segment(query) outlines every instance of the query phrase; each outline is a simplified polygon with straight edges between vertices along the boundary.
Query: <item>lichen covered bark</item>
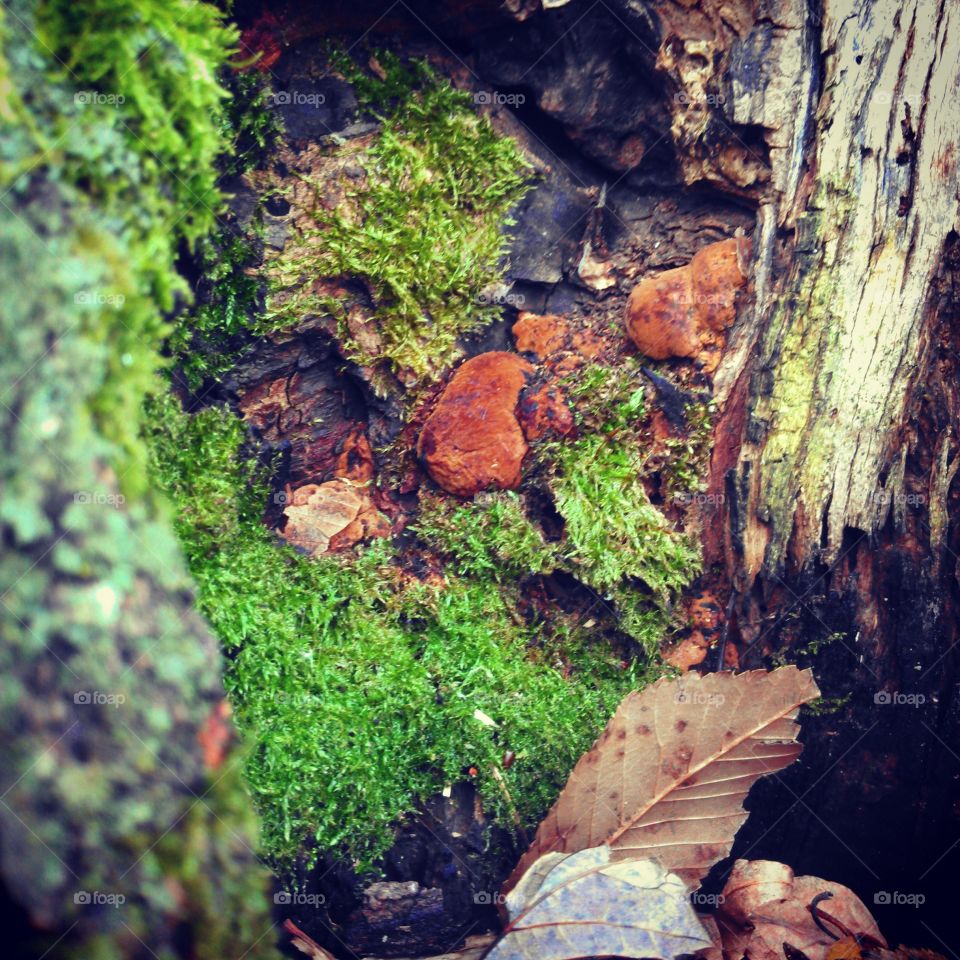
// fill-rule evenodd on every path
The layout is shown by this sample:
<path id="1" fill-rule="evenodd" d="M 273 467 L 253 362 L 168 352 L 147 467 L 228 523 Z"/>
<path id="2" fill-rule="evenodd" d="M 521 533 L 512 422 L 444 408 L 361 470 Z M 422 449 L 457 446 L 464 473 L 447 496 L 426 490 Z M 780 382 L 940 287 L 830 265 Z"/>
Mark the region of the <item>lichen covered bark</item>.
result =
<path id="1" fill-rule="evenodd" d="M 957 207 L 955 154 L 960 124 L 952 102 L 958 79 L 959 12 L 953 4 L 827 3 L 821 7 L 771 5 L 771 20 L 753 29 L 747 48 L 761 52 L 763 31 L 781 47 L 758 63 L 731 50 L 728 69 L 736 116 L 760 124 L 774 170 L 769 189 L 761 194 L 754 239 L 753 300 L 742 304 L 716 378 L 717 421 L 708 483 L 726 522 L 704 529 L 705 559 L 723 572 L 730 589 L 724 634 L 745 668 L 789 661 L 813 667 L 825 697 L 820 709 L 806 719 L 804 766 L 756 790 L 751 820 L 739 837 L 735 855 L 772 857 L 841 881 L 866 894 L 894 885 L 923 892 L 927 905 L 913 917 L 879 905 L 877 915 L 886 932 L 906 942 L 946 943 L 954 906 L 942 888 L 956 872 L 956 742 L 957 474 L 955 427 L 957 406 Z M 915 824 L 910 830 L 886 832 L 890 822 Z"/>
<path id="2" fill-rule="evenodd" d="M 183 284 L 173 267 L 178 237 L 198 237 L 209 228 L 216 199 L 213 159 L 222 145 L 214 119 L 223 92 L 213 77 L 234 36 L 206 4 L 38 4 L 22 0 L 5 6 L 0 23 L 0 129 L 4 143 L 0 224 L 3 396 L 0 411 L 2 511 L 0 721 L 6 733 L 0 751 L 0 870 L 4 894 L 21 922 L 6 932 L 12 954 L 118 960 L 122 957 L 267 956 L 273 952 L 265 873 L 255 860 L 256 826 L 238 773 L 240 756 L 225 712 L 217 643 L 191 607 L 190 584 L 174 538 L 156 502 L 143 491 L 145 451 L 137 434 L 143 394 L 155 386 L 164 310 Z M 132 59 L 138 65 L 137 91 L 116 87 Z M 206 72 L 183 98 L 178 70 Z M 205 108 L 174 129 L 171 122 L 190 102 Z M 191 165 L 185 186 L 169 170 L 181 160 Z M 185 210 L 177 187 L 191 190 L 200 207 Z M 77 60 L 54 55 L 72 44 Z M 99 82 L 87 73 L 95 56 Z M 150 135 L 153 149 L 144 150 L 139 138 Z"/>
<path id="3" fill-rule="evenodd" d="M 919 354 L 930 291 L 949 234 L 957 222 L 955 145 L 960 135 L 960 121 L 950 96 L 960 78 L 955 55 L 960 18 L 954 5 L 874 3 L 852 13 L 846 3 L 827 4 L 821 28 L 823 86 L 816 114 L 816 138 L 797 194 L 770 197 L 777 214 L 766 219 L 770 235 L 786 210 L 803 210 L 776 242 L 761 243 L 762 272 L 770 281 L 758 293 L 755 312 L 744 321 L 754 334 L 755 359 L 749 364 L 750 400 L 738 470 L 740 495 L 748 506 L 740 540 L 747 577 L 782 567 L 789 553 L 799 563 L 819 555 L 829 562 L 837 557 L 847 527 L 873 532 L 884 524 L 894 491 L 887 478 Z"/>

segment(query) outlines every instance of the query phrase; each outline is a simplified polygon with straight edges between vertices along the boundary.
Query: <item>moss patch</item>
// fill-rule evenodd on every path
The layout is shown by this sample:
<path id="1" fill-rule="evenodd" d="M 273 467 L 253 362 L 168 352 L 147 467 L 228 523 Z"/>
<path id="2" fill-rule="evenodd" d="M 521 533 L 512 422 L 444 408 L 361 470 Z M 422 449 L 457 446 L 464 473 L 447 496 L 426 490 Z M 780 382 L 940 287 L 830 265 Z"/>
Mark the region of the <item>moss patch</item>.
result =
<path id="1" fill-rule="evenodd" d="M 330 209 L 323 203 L 327 185 L 318 181 L 312 214 L 315 224 L 271 262 L 274 291 L 261 332 L 293 326 L 309 314 L 340 313 L 338 303 L 316 295 L 307 277 L 348 275 L 364 279 L 375 304 L 375 323 L 382 346 L 373 353 L 354 339 L 341 319 L 341 339 L 348 357 L 366 366 L 385 362 L 410 385 L 443 371 L 457 355 L 456 339 L 494 319 L 500 311 L 480 294 L 498 279 L 509 211 L 522 196 L 531 173 L 513 141 L 497 135 L 486 118 L 477 115 L 469 94 L 456 90 L 424 61 L 403 62 L 392 53 L 379 53 L 381 77 L 366 75 L 345 55 L 334 56 L 338 69 L 355 84 L 361 101 L 382 125 L 369 146 L 356 159 L 365 172 L 361 185 L 348 189 L 346 201 Z"/>
<path id="2" fill-rule="evenodd" d="M 258 197 L 248 223 L 242 226 L 232 218 L 221 218 L 215 231 L 198 242 L 193 254 L 194 268 L 200 278 L 196 291 L 196 302 L 179 316 L 168 341 L 168 349 L 192 389 L 200 390 L 204 383 L 218 381 L 234 367 L 253 338 L 250 330 L 255 318 L 262 311 L 265 283 L 255 270 L 262 262 L 260 203 Z M 226 182 L 236 189 L 241 182 L 238 178 L 263 158 L 275 144 L 281 129 L 279 117 L 267 102 L 268 89 L 263 74 L 230 72 L 224 77 L 230 96 L 219 116 L 219 130 L 225 142 L 231 144 L 230 152 L 219 156 L 219 165 Z"/>
<path id="3" fill-rule="evenodd" d="M 661 465 L 662 493 L 664 500 L 678 500 L 682 502 L 705 492 L 706 488 L 704 478 L 707 474 L 711 449 L 713 419 L 717 411 L 711 401 L 698 401 L 687 404 L 685 411 L 688 427 L 684 436 L 677 438 L 665 438 L 664 445 L 668 454 Z"/>
<path id="4" fill-rule="evenodd" d="M 643 665 L 623 666 L 610 650 L 574 629 L 550 630 L 519 615 L 514 591 L 494 581 L 504 568 L 503 557 L 489 558 L 480 546 L 456 574 L 423 582 L 402 571 L 390 545 L 379 543 L 353 558 L 309 560 L 276 543 L 260 521 L 264 490 L 259 469 L 240 454 L 245 427 L 229 413 L 215 408 L 187 417 L 167 398 L 152 409 L 157 478 L 176 504 L 176 524 L 199 588 L 199 603 L 233 659 L 226 678 L 239 720 L 252 749 L 246 773 L 263 815 L 265 848 L 277 864 L 287 863 L 307 840 L 327 849 L 341 845 L 366 866 L 389 845 L 391 821 L 416 808 L 417 799 L 463 777 L 472 766 L 487 809 L 504 814 L 502 794 L 489 770 L 509 748 L 518 758 L 504 775 L 525 824 L 532 825 L 551 803 L 577 757 L 587 748 L 621 697 L 647 679 Z M 489 532 L 523 523 L 509 498 L 490 506 Z M 528 567 L 537 548 L 527 529 L 519 539 L 523 549 L 507 561 Z M 473 718 L 477 708 L 497 720 L 493 729 Z"/>
<path id="5" fill-rule="evenodd" d="M 619 356 L 616 366 L 595 362 L 588 363 L 581 369 L 563 379 L 563 385 L 573 405 L 577 423 L 583 432 L 605 435 L 614 439 L 631 441 L 631 431 L 646 413 L 646 405 L 644 383 L 640 369 L 641 362 L 635 355 Z"/>
<path id="6" fill-rule="evenodd" d="M 564 556 L 576 576 L 614 604 L 622 615 L 622 628 L 641 642 L 649 654 L 656 655 L 669 623 L 669 600 L 693 579 L 699 569 L 699 555 L 649 501 L 641 480 L 642 463 L 637 452 L 627 445 L 620 445 L 601 435 L 593 435 L 554 449 L 553 474 L 550 484 L 557 510 L 564 519 L 567 549 Z"/>
<path id="7" fill-rule="evenodd" d="M 551 571 L 559 564 L 556 547 L 546 542 L 541 531 L 527 516 L 521 496 L 513 491 L 478 494 L 471 503 L 464 503 L 442 495 L 421 494 L 420 513 L 414 529 L 428 545 L 450 558 L 450 568 L 460 574 L 475 575 L 505 581 Z"/>
<path id="8" fill-rule="evenodd" d="M 76 227 L 78 255 L 104 264 L 104 279 L 77 294 L 72 310 L 91 339 L 107 346 L 108 372 L 88 402 L 104 435 L 116 445 L 116 463 L 127 493 L 143 493 L 144 457 L 137 435 L 141 396 L 157 387 L 158 346 L 167 329 L 162 316 L 188 288 L 175 267 L 178 240 L 193 244 L 208 233 L 221 206 L 215 161 L 226 145 L 219 122 L 226 93 L 214 76 L 235 43 L 235 32 L 220 22 L 220 14 L 212 5 L 185 0 L 165 4 L 104 0 L 81 4 L 51 0 L 14 9 L 15 23 L 30 22 L 37 40 L 11 55 L 16 74 L 35 48 L 39 52 L 30 67 L 44 71 L 42 84 L 29 88 L 29 113 L 8 89 L 0 116 L 17 122 L 5 124 L 5 148 L 0 159 L 0 187 L 25 190 L 39 170 L 70 205 L 96 208 L 101 228 Z"/>
<path id="9" fill-rule="evenodd" d="M 597 592 L 617 619 L 619 628 L 637 640 L 651 657 L 656 655 L 670 628 L 672 602 L 700 571 L 700 554 L 684 535 L 678 533 L 647 495 L 643 479 L 653 471 L 641 442 L 639 428 L 646 415 L 645 391 L 638 357 L 620 355 L 615 366 L 593 361 L 562 381 L 572 404 L 579 433 L 577 440 L 542 444 L 535 453 L 546 475 L 546 484 L 564 524 L 564 539 L 557 546 L 557 564 Z"/>
<path id="10" fill-rule="evenodd" d="M 617 624 L 653 653 L 667 628 L 671 597 L 696 572 L 696 557 L 646 498 L 634 428 L 645 409 L 636 370 L 627 360 L 622 368 L 592 366 L 573 391 L 582 439 L 539 447 L 536 472 L 567 524 L 563 538 L 547 540 L 518 493 L 484 494 L 468 504 L 423 491 L 409 552 L 382 541 L 348 556 L 307 559 L 277 541 L 261 522 L 271 469 L 250 458 L 245 426 L 224 408 L 187 416 L 170 397 L 154 402 L 150 413 L 154 476 L 175 507 L 175 522 L 199 591 L 199 604 L 231 658 L 226 682 L 251 754 L 245 770 L 263 817 L 265 850 L 280 871 L 309 848 L 344 851 L 368 868 L 391 842 L 391 826 L 428 795 L 473 773 L 487 810 L 510 823 L 503 792 L 491 772 L 507 749 L 518 757 L 504 776 L 523 823 L 534 825 L 622 696 L 662 671 L 651 659 L 629 662 L 557 609 L 542 621 L 518 584 L 558 569 L 572 573 L 616 607 Z M 455 359 L 458 337 L 499 315 L 478 294 L 498 278 L 504 224 L 529 175 L 514 143 L 498 137 L 470 102 L 426 65 L 379 53 L 373 77 L 342 56 L 333 59 L 381 126 L 364 141 L 309 145 L 310 157 L 336 155 L 336 171 L 351 166 L 350 187 L 307 178 L 289 146 L 279 151 L 286 167 L 306 179 L 291 186 L 265 170 L 251 174 L 261 192 L 292 191 L 291 237 L 263 265 L 270 287 L 264 314 L 254 318 L 257 292 L 242 281 L 249 250 L 220 240 L 204 282 L 223 281 L 224 295 L 193 312 L 174 344 L 194 380 L 222 376 L 235 338 L 293 327 L 315 313 L 338 318 L 340 344 L 349 359 L 397 374 L 413 395 Z M 333 285 L 316 279 L 359 276 L 372 295 L 374 347 L 354 339 Z M 407 569 L 416 553 L 424 568 L 445 568 L 421 579 Z M 497 721 L 492 728 L 475 719 L 477 709 Z"/>
<path id="11" fill-rule="evenodd" d="M 227 225 L 198 245 L 196 263 L 203 276 L 197 304 L 181 317 L 168 339 L 168 349 L 192 389 L 197 390 L 207 381 L 217 381 L 236 366 L 244 347 L 250 343 L 249 327 L 251 320 L 262 301 L 263 282 L 247 270 L 258 264 L 260 257 L 253 240 L 232 225 Z"/>

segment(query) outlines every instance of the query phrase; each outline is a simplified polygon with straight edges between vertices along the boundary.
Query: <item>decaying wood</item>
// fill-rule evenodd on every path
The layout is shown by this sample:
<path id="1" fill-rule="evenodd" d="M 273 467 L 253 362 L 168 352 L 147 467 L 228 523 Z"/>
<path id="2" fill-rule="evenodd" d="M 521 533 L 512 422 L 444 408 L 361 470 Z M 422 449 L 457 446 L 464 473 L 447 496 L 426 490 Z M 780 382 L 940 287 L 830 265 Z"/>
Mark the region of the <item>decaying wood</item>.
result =
<path id="1" fill-rule="evenodd" d="M 753 299 L 742 304 L 713 384 L 720 413 L 715 429 L 708 484 L 725 522 L 703 525 L 706 562 L 724 571 L 732 589 L 726 634 L 747 667 L 759 666 L 774 654 L 812 663 L 832 709 L 807 721 L 803 766 L 757 786 L 751 817 L 733 852 L 752 857 L 771 855 L 848 884 L 865 896 L 895 881 L 927 897 L 924 925 L 907 911 L 877 907 L 881 928 L 905 940 L 921 940 L 953 910 L 941 888 L 956 872 L 956 851 L 945 850 L 943 837 L 955 830 L 958 716 L 956 693 L 958 581 L 957 415 L 960 404 L 957 339 L 959 113 L 955 103 L 960 70 L 960 10 L 955 3 L 828 0 L 759 4 L 752 28 L 727 41 L 724 55 L 716 59 L 727 118 L 760 131 L 772 172 L 759 197 L 752 269 Z M 885 832 L 891 819 L 914 824 L 906 831 Z"/>
<path id="2" fill-rule="evenodd" d="M 759 572 L 781 570 L 788 559 L 800 565 L 816 557 L 829 563 L 837 559 L 847 527 L 873 533 L 883 527 L 896 494 L 899 431 L 917 372 L 923 370 L 924 324 L 929 319 L 931 290 L 950 234 L 957 224 L 956 155 L 960 123 L 954 100 L 960 72 L 955 53 L 960 35 L 960 12 L 954 3 L 884 1 L 861 5 L 827 0 L 820 29 L 819 53 L 805 49 L 801 74 L 823 77 L 811 131 L 797 123 L 787 146 L 780 128 L 773 134 L 784 157 L 775 180 L 784 189 L 772 192 L 760 218 L 755 306 L 741 320 L 740 336 L 718 375 L 718 396 L 729 402 L 741 389 L 747 398 L 726 425 L 744 437 L 733 475 L 736 519 L 728 549 L 748 584 Z M 733 101 L 741 117 L 765 117 L 748 96 Z M 811 145 L 800 177 L 795 161 L 807 140 Z M 797 115 L 804 114 L 805 87 L 796 85 Z M 775 88 L 777 106 L 786 107 L 784 92 Z"/>

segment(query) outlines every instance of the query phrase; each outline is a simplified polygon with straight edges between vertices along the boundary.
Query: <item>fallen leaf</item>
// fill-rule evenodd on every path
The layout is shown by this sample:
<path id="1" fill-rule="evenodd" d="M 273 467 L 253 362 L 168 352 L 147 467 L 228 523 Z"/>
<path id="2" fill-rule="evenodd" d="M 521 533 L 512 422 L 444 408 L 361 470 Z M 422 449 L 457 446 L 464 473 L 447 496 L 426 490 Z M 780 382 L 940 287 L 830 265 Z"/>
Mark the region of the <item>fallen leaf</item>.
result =
<path id="1" fill-rule="evenodd" d="M 750 938 L 751 930 L 749 926 L 738 923 L 732 920 L 721 911 L 716 912 L 715 916 L 721 940 L 721 950 L 724 960 L 742 960 L 746 955 L 746 951 Z M 791 955 L 786 957 L 786 960 L 807 960 L 799 950 L 794 951 L 791 947 Z"/>
<path id="2" fill-rule="evenodd" d="M 853 891 L 844 885 L 812 876 L 800 876 L 794 878 L 791 897 L 806 906 L 809 915 L 809 904 L 820 894 L 827 892 L 832 896 L 820 904 L 821 913 L 826 914 L 843 924 L 847 931 L 863 938 L 871 939 L 883 946 L 888 945 L 870 911 Z"/>
<path id="3" fill-rule="evenodd" d="M 319 484 L 307 484 L 294 490 L 284 511 L 286 522 L 279 534 L 288 542 L 314 556 L 372 537 L 386 536 L 389 531 L 389 524 L 376 508 L 366 484 L 354 482 L 343 477 Z"/>
<path id="4" fill-rule="evenodd" d="M 550 853 L 534 862 L 505 900 L 509 919 L 502 936 L 484 960 L 563 960 L 595 956 L 611 956 L 668 960 L 712 945 L 689 901 L 689 894 L 684 882 L 654 861 L 630 859 L 612 862 L 610 848 L 603 845 L 571 854 Z"/>
<path id="5" fill-rule="evenodd" d="M 863 952 L 860 944 L 855 937 L 844 937 L 832 944 L 827 951 L 826 960 L 862 960 Z"/>
<path id="6" fill-rule="evenodd" d="M 696 952 L 695 956 L 703 960 L 724 960 L 722 946 L 722 940 L 718 925 L 713 915 L 709 914 L 698 914 L 698 918 L 708 935 L 711 941 L 711 945 Z"/>
<path id="7" fill-rule="evenodd" d="M 315 556 L 325 552 L 332 537 L 346 528 L 360 513 L 364 502 L 363 491 L 346 481 L 337 479 L 320 485 L 309 484 L 296 489 L 284 511 L 286 522 L 281 534 L 286 540 Z"/>
<path id="8" fill-rule="evenodd" d="M 789 944 L 793 951 L 800 952 L 809 960 L 831 960 L 831 952 L 844 950 L 840 928 L 830 935 L 815 924 L 810 908 L 811 903 L 823 893 L 830 893 L 829 899 L 822 899 L 819 904 L 821 915 L 827 914 L 847 931 L 847 938 L 859 937 L 865 943 L 886 944 L 869 910 L 848 887 L 811 876 L 794 877 L 789 866 L 775 862 L 737 860 L 722 893 L 723 898 L 717 916 L 725 956 L 729 958 L 756 960 L 784 960 L 784 943 Z M 858 954 L 834 952 L 832 960 L 857 960 Z"/>
<path id="9" fill-rule="evenodd" d="M 616 858 L 655 858 L 695 888 L 714 863 L 729 854 L 734 836 L 747 815 L 741 804 L 753 783 L 761 776 L 781 770 L 801 754 L 796 717 L 800 705 L 820 695 L 810 671 L 789 666 L 770 672 L 688 674 L 674 680 L 664 679 L 625 698 L 592 749 L 580 759 L 555 805 L 541 824 L 532 844 L 503 888 L 508 892 L 536 859 L 549 852 L 575 852 L 607 842 Z"/>
<path id="10" fill-rule="evenodd" d="M 478 708 L 474 710 L 473 717 L 486 726 L 491 727 L 497 727 L 498 725 L 490 716 Z"/>
<path id="11" fill-rule="evenodd" d="M 583 253 L 577 269 L 577 273 L 581 280 L 591 289 L 595 291 L 602 291 L 616 284 L 616 280 L 613 274 L 613 265 L 609 260 L 605 260 L 598 256 L 594 250 L 592 244 L 588 241 L 584 246 Z"/>
<path id="12" fill-rule="evenodd" d="M 337 960 L 332 954 L 318 944 L 288 918 L 284 923 L 284 927 L 292 936 L 291 945 L 312 960 Z"/>
<path id="13" fill-rule="evenodd" d="M 925 948 L 912 948 L 901 945 L 894 951 L 885 950 L 876 951 L 879 960 L 948 960 L 942 953 Z"/>
<path id="14" fill-rule="evenodd" d="M 723 890 L 723 912 L 727 917 L 740 924 L 748 924 L 750 916 L 761 906 L 773 900 L 787 899 L 791 894 L 794 878 L 793 871 L 788 865 L 773 861 L 759 860 L 753 861 L 737 860 Z"/>

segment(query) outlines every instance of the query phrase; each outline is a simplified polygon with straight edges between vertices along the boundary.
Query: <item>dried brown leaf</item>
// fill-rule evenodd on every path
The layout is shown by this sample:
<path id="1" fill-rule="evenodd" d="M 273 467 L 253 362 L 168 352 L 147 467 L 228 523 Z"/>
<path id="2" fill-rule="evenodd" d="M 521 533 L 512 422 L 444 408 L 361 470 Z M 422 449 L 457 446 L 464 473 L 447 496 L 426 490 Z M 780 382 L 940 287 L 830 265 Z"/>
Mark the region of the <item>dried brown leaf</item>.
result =
<path id="1" fill-rule="evenodd" d="M 723 890 L 723 914 L 737 923 L 745 925 L 758 907 L 773 900 L 787 899 L 791 894 L 794 877 L 793 871 L 788 865 L 774 861 L 760 860 L 749 861 L 737 860 Z"/>
<path id="2" fill-rule="evenodd" d="M 700 922 L 711 941 L 711 946 L 702 948 L 694 954 L 697 960 L 724 960 L 721 934 L 715 917 L 710 914 L 697 914 Z"/>
<path id="3" fill-rule="evenodd" d="M 810 671 L 790 666 L 767 672 L 689 674 L 674 680 L 663 679 L 626 697 L 592 748 L 579 761 L 556 803 L 541 824 L 532 844 L 503 888 L 509 891 L 537 858 L 554 851 L 569 853 L 609 842 L 616 858 L 655 858 L 695 888 L 714 863 L 729 853 L 735 834 L 747 815 L 741 804 L 753 783 L 761 776 L 781 770 L 796 759 L 803 747 L 796 742 L 798 706 L 820 695 Z"/>
<path id="4" fill-rule="evenodd" d="M 830 936 L 817 926 L 810 911 L 810 905 L 819 894 L 828 893 L 832 896 L 821 903 L 822 911 L 841 923 L 845 929 L 874 943 L 885 944 L 876 922 L 863 902 L 848 887 L 811 876 L 795 877 L 789 866 L 771 861 L 753 861 L 737 860 L 723 891 L 723 898 L 717 917 L 722 939 L 724 956 L 731 960 L 783 960 L 785 942 L 811 960 L 829 960 L 829 952 L 836 949 L 836 935 Z"/>

